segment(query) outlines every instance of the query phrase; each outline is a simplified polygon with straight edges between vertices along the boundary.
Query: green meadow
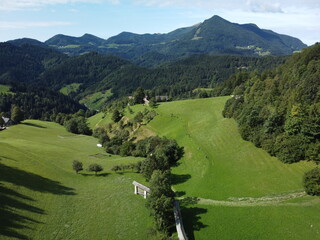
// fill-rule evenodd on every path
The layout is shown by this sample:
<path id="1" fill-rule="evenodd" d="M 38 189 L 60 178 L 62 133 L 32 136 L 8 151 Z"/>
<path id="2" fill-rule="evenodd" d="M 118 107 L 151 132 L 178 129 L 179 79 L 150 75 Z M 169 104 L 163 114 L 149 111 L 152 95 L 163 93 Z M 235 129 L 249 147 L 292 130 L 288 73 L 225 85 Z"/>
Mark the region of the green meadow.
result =
<path id="1" fill-rule="evenodd" d="M 6 85 L 0 84 L 0 94 L 3 93 L 8 93 L 10 89 L 10 86 Z"/>
<path id="2" fill-rule="evenodd" d="M 116 173 L 109 171 L 113 165 L 130 163 L 139 160 L 138 158 L 113 156 L 108 154 L 101 148 L 97 148 L 97 140 L 91 137 L 80 135 L 76 135 L 66 132 L 62 126 L 52 123 L 32 120 L 28 120 L 22 124 L 14 126 L 0 132 L 0 239 L 150 239 L 154 238 L 147 233 L 154 223 L 145 206 L 145 200 L 140 196 L 134 195 L 132 181 L 134 180 L 144 183 L 144 179 L 140 175 L 130 171 L 123 173 Z M 86 170 L 90 163 L 97 163 L 103 166 L 104 170 L 97 176 L 85 170 L 77 174 L 72 170 L 72 160 L 82 161 Z"/>
<path id="3" fill-rule="evenodd" d="M 72 92 L 76 92 L 79 88 L 81 85 L 81 83 L 73 83 L 68 85 L 67 85 L 60 89 L 60 92 L 65 95 L 69 95 Z"/>
<path id="4" fill-rule="evenodd" d="M 289 165 L 284 164 L 261 149 L 256 148 L 252 143 L 244 141 L 239 134 L 236 122 L 232 119 L 224 119 L 221 113 L 228 97 L 218 97 L 220 98 L 201 99 L 162 103 L 157 110 L 159 114 L 150 124 L 148 128 L 160 135 L 176 139 L 179 144 L 185 148 L 185 153 L 180 165 L 172 169 L 174 188 L 178 196 L 182 201 L 182 212 L 185 227 L 190 239 L 311 239 L 320 238 L 320 223 L 319 219 L 320 201 L 318 197 L 305 196 L 302 185 L 302 175 L 308 170 L 315 166 L 311 163 L 303 162 Z"/>
<path id="5" fill-rule="evenodd" d="M 81 105 L 82 104 L 85 104 L 88 108 L 93 109 L 100 109 L 104 106 L 107 101 L 113 94 L 111 91 L 112 90 L 108 90 L 104 92 L 97 92 L 93 94 L 87 96 L 80 100 Z"/>

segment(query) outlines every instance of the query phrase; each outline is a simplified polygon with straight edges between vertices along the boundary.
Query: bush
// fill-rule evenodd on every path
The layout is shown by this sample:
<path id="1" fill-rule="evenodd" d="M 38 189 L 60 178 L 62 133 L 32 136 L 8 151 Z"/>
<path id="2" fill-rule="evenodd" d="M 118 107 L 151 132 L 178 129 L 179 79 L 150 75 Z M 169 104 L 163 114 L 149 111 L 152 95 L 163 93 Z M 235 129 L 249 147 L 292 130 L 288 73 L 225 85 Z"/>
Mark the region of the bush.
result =
<path id="1" fill-rule="evenodd" d="M 114 110 L 112 114 L 112 115 L 111 119 L 115 122 L 119 122 L 123 116 L 118 110 Z"/>
<path id="2" fill-rule="evenodd" d="M 315 168 L 305 173 L 304 178 L 304 187 L 307 194 L 311 195 L 320 196 L 320 168 L 318 167 Z"/>

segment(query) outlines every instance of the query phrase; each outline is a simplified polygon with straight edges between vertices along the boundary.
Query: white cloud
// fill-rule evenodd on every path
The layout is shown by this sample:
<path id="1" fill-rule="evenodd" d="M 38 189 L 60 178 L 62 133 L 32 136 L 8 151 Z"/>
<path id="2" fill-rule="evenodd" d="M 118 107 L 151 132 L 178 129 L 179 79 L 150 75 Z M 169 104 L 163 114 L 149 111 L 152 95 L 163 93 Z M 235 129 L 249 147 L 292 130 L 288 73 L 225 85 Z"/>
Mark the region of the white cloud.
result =
<path id="1" fill-rule="evenodd" d="M 281 8 L 280 3 L 272 3 L 264 1 L 249 0 L 247 3 L 247 4 L 249 8 L 252 12 L 260 12 L 277 13 L 283 13 L 283 11 Z"/>
<path id="2" fill-rule="evenodd" d="M 73 23 L 69 22 L 61 22 L 57 21 L 45 22 L 22 22 L 16 21 L 18 22 L 8 21 L 0 21 L 0 29 L 23 29 L 33 27 L 51 27 L 62 26 L 66 26 L 73 25 Z"/>
<path id="3" fill-rule="evenodd" d="M 156 6 L 163 7 L 170 6 L 184 8 L 199 8 L 215 10 L 217 9 L 240 10 L 248 10 L 254 12 L 282 12 L 283 8 L 294 7 L 298 9 L 302 7 L 312 9 L 316 8 L 320 8 L 320 0 L 280 0 L 276 1 L 254 0 L 227 0 L 223 1 L 219 0 L 131 0 L 136 4 L 151 6 Z"/>
<path id="4" fill-rule="evenodd" d="M 76 3 L 104 3 L 102 2 L 116 4 L 120 3 L 120 0 L 1 0 L 0 3 L 0 11 L 11 11 L 16 10 L 27 9 L 37 7 L 41 7 L 47 5 L 65 4 Z"/>
<path id="5" fill-rule="evenodd" d="M 77 9 L 69 9 L 69 12 L 76 13 L 80 11 Z"/>

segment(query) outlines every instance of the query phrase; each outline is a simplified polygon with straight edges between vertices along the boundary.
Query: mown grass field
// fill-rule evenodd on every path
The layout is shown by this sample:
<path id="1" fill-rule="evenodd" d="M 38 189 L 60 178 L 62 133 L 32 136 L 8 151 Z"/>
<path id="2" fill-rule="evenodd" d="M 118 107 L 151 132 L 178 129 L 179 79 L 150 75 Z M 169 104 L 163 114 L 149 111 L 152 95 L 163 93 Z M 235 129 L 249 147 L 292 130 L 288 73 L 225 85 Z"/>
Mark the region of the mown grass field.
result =
<path id="1" fill-rule="evenodd" d="M 132 180 L 144 182 L 143 178 L 138 174 L 130 172 L 116 174 L 108 170 L 115 164 L 124 164 L 137 161 L 137 158 L 124 158 L 117 156 L 108 156 L 103 149 L 96 146 L 97 140 L 91 137 L 71 134 L 65 131 L 64 128 L 54 123 L 29 120 L 21 124 L 0 132 L 0 239 L 150 239 L 154 238 L 148 235 L 148 230 L 153 224 L 145 205 L 145 201 L 142 197 L 133 194 Z M 78 160 L 83 162 L 85 168 L 92 163 L 101 164 L 105 170 L 98 176 L 86 171 L 76 174 L 72 169 L 72 160 Z"/>
<path id="2" fill-rule="evenodd" d="M 316 197 L 305 196 L 303 192 L 302 179 L 303 173 L 315 166 L 311 163 L 304 162 L 288 165 L 282 163 L 262 150 L 255 147 L 252 143 L 244 141 L 239 135 L 236 122 L 232 119 L 224 119 L 221 113 L 228 97 L 218 97 L 220 98 L 202 99 L 163 103 L 156 109 L 159 114 L 150 124 L 149 128 L 160 135 L 176 139 L 180 145 L 185 147 L 185 154 L 178 167 L 173 168 L 174 189 L 181 198 L 192 197 L 201 199 L 190 204 L 183 204 L 182 212 L 185 226 L 190 239 L 320 239 L 320 200 Z"/>

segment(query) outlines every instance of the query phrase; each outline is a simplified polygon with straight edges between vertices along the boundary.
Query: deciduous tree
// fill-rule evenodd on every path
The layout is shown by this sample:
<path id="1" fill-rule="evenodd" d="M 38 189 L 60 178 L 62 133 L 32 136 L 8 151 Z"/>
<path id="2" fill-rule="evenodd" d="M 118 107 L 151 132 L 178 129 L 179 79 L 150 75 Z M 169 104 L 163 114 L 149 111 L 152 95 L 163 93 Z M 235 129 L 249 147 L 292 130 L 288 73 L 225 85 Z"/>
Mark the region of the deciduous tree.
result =
<path id="1" fill-rule="evenodd" d="M 98 171 L 99 172 L 103 171 L 103 167 L 101 165 L 97 164 L 93 164 L 89 165 L 89 166 L 88 170 L 96 173 L 95 174 L 96 176 Z"/>
<path id="2" fill-rule="evenodd" d="M 73 170 L 75 170 L 78 175 L 78 172 L 83 170 L 83 166 L 82 162 L 78 161 L 79 160 L 74 160 L 73 163 L 72 167 L 73 165 Z"/>
<path id="3" fill-rule="evenodd" d="M 24 114 L 22 110 L 17 105 L 13 105 L 11 111 L 11 120 L 15 123 L 19 123 L 24 120 Z"/>

